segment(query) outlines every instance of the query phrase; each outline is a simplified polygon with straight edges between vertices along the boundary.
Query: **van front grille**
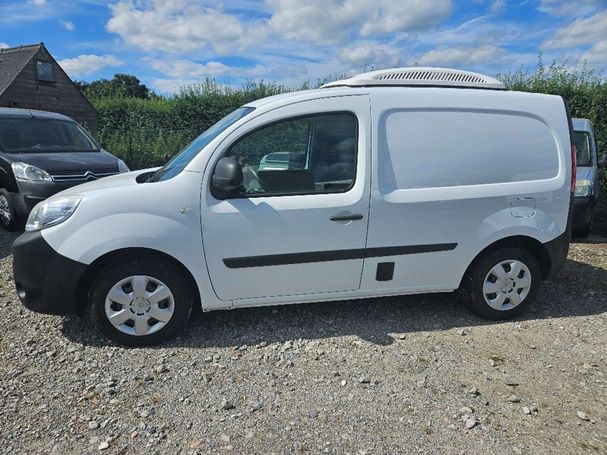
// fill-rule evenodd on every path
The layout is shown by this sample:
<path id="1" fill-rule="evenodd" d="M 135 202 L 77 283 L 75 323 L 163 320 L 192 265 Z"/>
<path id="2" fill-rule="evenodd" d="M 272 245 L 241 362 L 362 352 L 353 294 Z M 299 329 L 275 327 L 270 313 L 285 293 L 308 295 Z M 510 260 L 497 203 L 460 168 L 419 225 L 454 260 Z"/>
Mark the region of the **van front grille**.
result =
<path id="1" fill-rule="evenodd" d="M 53 181 L 58 182 L 85 182 L 99 179 L 100 178 L 111 176 L 117 174 L 117 172 L 101 173 L 95 173 L 88 171 L 82 174 L 71 174 L 55 175 L 51 175 Z"/>

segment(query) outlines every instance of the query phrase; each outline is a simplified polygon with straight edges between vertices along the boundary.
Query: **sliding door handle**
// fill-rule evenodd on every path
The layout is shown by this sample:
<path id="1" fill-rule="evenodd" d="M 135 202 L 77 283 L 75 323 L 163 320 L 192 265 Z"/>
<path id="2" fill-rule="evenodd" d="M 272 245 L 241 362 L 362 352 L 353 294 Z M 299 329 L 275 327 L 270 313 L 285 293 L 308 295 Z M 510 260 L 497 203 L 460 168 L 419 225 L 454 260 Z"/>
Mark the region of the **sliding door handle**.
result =
<path id="1" fill-rule="evenodd" d="M 338 214 L 333 216 L 329 219 L 332 221 L 344 221 L 359 220 L 363 219 L 363 215 L 361 214 Z"/>

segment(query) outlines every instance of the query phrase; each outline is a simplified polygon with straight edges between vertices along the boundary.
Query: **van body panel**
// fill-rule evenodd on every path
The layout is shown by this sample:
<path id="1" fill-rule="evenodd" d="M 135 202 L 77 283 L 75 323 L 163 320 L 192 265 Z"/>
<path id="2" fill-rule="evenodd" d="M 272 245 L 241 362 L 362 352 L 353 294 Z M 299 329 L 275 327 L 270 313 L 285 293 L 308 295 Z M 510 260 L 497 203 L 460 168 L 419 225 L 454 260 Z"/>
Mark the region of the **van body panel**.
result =
<path id="1" fill-rule="evenodd" d="M 370 171 L 370 109 L 368 95 L 322 98 L 272 109 L 250 120 L 234 133 L 227 136 L 214 152 L 205 171 L 202 192 L 202 231 L 207 265 L 215 293 L 221 300 L 234 300 L 234 305 L 240 305 L 240 299 L 280 297 L 284 296 L 359 290 L 363 258 L 353 252 L 365 249 L 369 203 Z M 215 164 L 233 143 L 249 133 L 274 122 L 310 115 L 345 111 L 355 115 L 358 123 L 356 174 L 353 186 L 349 191 L 336 193 L 247 197 L 219 200 L 211 193 L 209 184 Z M 347 222 L 331 221 L 331 217 L 343 212 L 360 214 L 362 219 Z M 310 256 L 320 259 L 308 263 Z M 262 265 L 246 266 L 256 261 Z"/>
<path id="2" fill-rule="evenodd" d="M 571 175 L 569 133 L 564 103 L 561 98 L 519 93 L 427 88 L 376 89 L 371 96 L 374 139 L 372 150 L 373 161 L 372 192 L 367 247 L 372 248 L 401 243 L 418 244 L 452 242 L 458 245 L 453 250 L 366 260 L 360 289 L 391 289 L 406 292 L 412 290 L 457 289 L 467 267 L 479 252 L 494 242 L 509 236 L 528 236 L 546 244 L 567 230 L 567 209 L 570 198 L 569 180 Z M 378 263 L 386 260 L 395 262 L 394 277 L 391 281 L 377 281 L 376 274 Z M 532 216 L 513 216 L 512 206 L 527 198 L 534 200 Z M 513 135 L 522 125 L 530 125 L 531 134 Z M 538 148 L 546 165 L 535 157 Z M 393 126 L 389 120 L 395 116 L 400 120 Z M 516 165 L 519 160 L 525 163 L 524 168 Z"/>
<path id="3" fill-rule="evenodd" d="M 40 231 L 45 241 L 64 256 L 72 260 L 88 265 L 106 254 L 128 248 L 144 248 L 170 255 L 185 266 L 194 277 L 205 306 L 209 308 L 225 308 L 231 305 L 217 299 L 213 292 L 209 292 L 211 286 L 204 259 L 200 226 L 200 188 L 202 173 L 183 172 L 172 179 L 152 184 L 136 184 L 136 176 L 148 171 L 139 171 L 108 178 L 70 189 L 60 194 L 83 194 L 83 199 L 73 216 L 63 223 Z M 188 209 L 183 213 L 179 209 Z"/>

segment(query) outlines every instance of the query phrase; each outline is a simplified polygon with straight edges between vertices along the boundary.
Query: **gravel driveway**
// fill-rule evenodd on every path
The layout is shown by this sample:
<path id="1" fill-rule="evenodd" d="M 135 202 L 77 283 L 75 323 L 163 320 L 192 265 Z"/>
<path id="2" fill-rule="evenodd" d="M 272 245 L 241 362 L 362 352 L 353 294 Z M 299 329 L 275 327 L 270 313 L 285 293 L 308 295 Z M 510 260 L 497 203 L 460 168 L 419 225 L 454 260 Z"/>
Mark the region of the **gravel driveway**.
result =
<path id="1" fill-rule="evenodd" d="M 20 305 L 12 283 L 10 245 L 16 236 L 1 231 L 0 242 L 0 453 L 261 453 L 265 454 L 320 453 L 381 454 L 435 452 L 450 453 L 607 453 L 607 243 L 580 243 L 572 245 L 568 263 L 557 279 L 542 285 L 538 302 L 521 319 L 504 323 L 484 323 L 459 306 L 451 295 L 418 296 L 217 312 L 195 317 L 181 337 L 158 348 L 126 349 L 109 344 L 78 318 L 60 318 L 31 313 Z"/>

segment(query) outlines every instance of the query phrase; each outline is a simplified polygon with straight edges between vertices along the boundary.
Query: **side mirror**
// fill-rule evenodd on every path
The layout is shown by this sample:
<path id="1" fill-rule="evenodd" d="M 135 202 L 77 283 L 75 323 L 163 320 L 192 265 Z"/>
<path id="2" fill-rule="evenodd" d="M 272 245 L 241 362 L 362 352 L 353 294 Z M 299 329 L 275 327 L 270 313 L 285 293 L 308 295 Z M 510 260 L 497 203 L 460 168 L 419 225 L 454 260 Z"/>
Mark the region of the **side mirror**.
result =
<path id="1" fill-rule="evenodd" d="M 215 168 L 212 178 L 212 183 L 213 187 L 223 192 L 227 192 L 234 191 L 242 185 L 243 181 L 243 174 L 241 166 L 234 158 L 228 157 L 224 157 L 219 160 Z"/>
<path id="2" fill-rule="evenodd" d="M 604 154 L 603 156 L 599 158 L 597 163 L 597 167 L 602 168 L 607 168 L 607 154 Z"/>

